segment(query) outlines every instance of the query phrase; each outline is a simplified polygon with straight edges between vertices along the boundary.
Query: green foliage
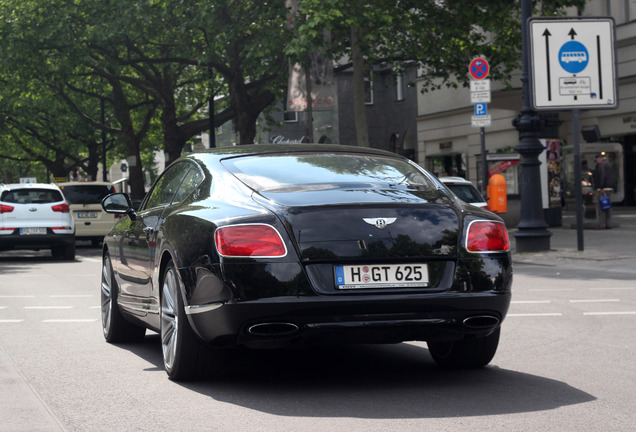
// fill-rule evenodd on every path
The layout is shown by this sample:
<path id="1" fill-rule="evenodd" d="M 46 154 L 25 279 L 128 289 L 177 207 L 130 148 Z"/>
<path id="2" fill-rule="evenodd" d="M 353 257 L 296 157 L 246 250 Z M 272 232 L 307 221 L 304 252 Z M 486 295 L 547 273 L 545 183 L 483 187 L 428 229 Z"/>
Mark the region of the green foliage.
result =
<path id="1" fill-rule="evenodd" d="M 95 173 L 103 133 L 107 134 L 109 165 L 117 158 L 135 156 L 153 173 L 153 152 L 161 148 L 174 159 L 187 141 L 208 129 L 208 101 L 214 97 L 216 127 L 233 118 L 245 143 L 254 138 L 257 116 L 282 97 L 286 88 L 288 57 L 302 60 L 311 51 L 324 49 L 335 59 L 351 58 L 351 28 L 359 29 L 364 66 L 416 61 L 429 87 L 466 84 L 466 66 L 474 55 L 484 55 L 491 61 L 493 78 L 506 80 L 519 64 L 520 31 L 520 1 L 473 0 L 299 0 L 301 11 L 292 17 L 283 0 L 121 0 L 101 1 L 59 0 L 0 0 L 0 159 L 5 178 L 15 176 L 15 160 L 26 169 L 38 163 L 57 176 L 75 166 L 88 173 Z M 543 15 L 561 13 L 566 6 L 583 6 L 584 0 L 546 0 L 535 3 Z M 141 166 L 130 184 L 143 194 L 143 175 Z"/>
<path id="2" fill-rule="evenodd" d="M 521 6 L 519 1 L 484 0 L 480 1 L 467 0 L 301 0 L 301 11 L 297 17 L 295 31 L 297 39 L 288 46 L 287 53 L 301 59 L 307 52 L 323 47 L 327 42 L 324 37 L 323 29 L 328 29 L 331 34 L 330 54 L 336 59 L 351 58 L 350 29 L 356 27 L 362 30 L 361 46 L 367 67 L 384 63 L 395 64 L 406 61 L 415 61 L 419 65 L 427 89 L 439 87 L 441 82 L 453 85 L 468 83 L 467 66 L 472 58 L 481 55 L 490 59 L 492 79 L 508 80 L 512 72 L 520 66 L 521 28 L 520 20 Z M 545 15 L 563 14 L 567 7 L 583 7 L 585 0 L 545 0 L 534 4 L 542 9 L 535 11 Z"/>
<path id="3" fill-rule="evenodd" d="M 208 99 L 215 97 L 217 126 L 235 117 L 237 112 L 249 114 L 239 127 L 249 128 L 263 109 L 283 93 L 286 61 L 283 48 L 287 38 L 286 13 L 283 3 L 278 1 L 123 0 L 102 2 L 57 0 L 5 0 L 0 3 L 0 36 L 3 41 L 0 51 L 0 82 L 13 84 L 0 88 L 0 98 L 7 106 L 15 125 L 11 132 L 35 127 L 58 131 L 59 139 L 31 140 L 20 137 L 22 143 L 37 153 L 43 163 L 65 165 L 60 170 L 89 161 L 67 156 L 60 162 L 58 154 L 68 153 L 57 144 L 63 142 L 75 150 L 75 155 L 89 155 L 82 148 L 105 131 L 114 147 L 108 158 L 134 156 L 143 161 L 152 160 L 151 153 L 161 146 L 171 159 L 176 158 L 187 141 L 209 128 Z M 42 102 L 39 109 L 52 111 L 46 118 L 51 123 L 34 125 L 32 114 L 24 105 L 24 96 Z M 6 128 L 0 131 L 0 141 L 6 149 L 15 138 Z M 106 104 L 103 122 L 99 108 L 102 101 Z M 60 134 L 62 128 L 68 129 L 64 140 Z M 44 148 L 54 149 L 45 156 Z M 65 112 L 66 118 L 56 115 Z"/>

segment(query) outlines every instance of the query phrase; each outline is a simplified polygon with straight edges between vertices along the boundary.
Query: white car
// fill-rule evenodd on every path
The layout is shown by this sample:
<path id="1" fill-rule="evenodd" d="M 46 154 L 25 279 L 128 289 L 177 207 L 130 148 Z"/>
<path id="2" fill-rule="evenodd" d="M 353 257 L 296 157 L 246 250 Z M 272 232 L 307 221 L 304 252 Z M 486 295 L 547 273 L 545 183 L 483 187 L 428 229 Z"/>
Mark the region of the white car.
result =
<path id="1" fill-rule="evenodd" d="M 91 182 L 69 182 L 57 183 L 70 205 L 71 214 L 75 220 L 76 228 L 76 240 L 90 240 L 95 248 L 102 242 L 104 237 L 112 228 L 118 219 L 112 215 L 107 214 L 102 208 L 101 203 L 104 197 L 116 191 L 110 182 L 89 181 Z"/>
<path id="2" fill-rule="evenodd" d="M 24 184 L 0 184 L 0 250 L 24 249 L 31 250 L 50 249 L 54 257 L 62 259 L 71 260 L 75 259 L 75 224 L 69 206 L 60 188 L 52 184 L 34 183 Z"/>
<path id="3" fill-rule="evenodd" d="M 485 199 L 473 184 L 469 181 L 461 177 L 440 177 L 439 180 L 455 194 L 461 200 L 477 207 L 488 209 L 488 205 Z"/>

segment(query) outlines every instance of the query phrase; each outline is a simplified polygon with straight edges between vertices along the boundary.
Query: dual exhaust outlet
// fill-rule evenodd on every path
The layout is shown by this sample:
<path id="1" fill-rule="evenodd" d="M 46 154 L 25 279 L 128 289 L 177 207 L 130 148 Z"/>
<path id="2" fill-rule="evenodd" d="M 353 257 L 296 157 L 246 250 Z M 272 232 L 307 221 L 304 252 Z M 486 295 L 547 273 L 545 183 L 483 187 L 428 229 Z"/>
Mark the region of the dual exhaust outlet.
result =
<path id="1" fill-rule="evenodd" d="M 468 328 L 480 330 L 479 329 L 483 330 L 497 327 L 500 322 L 499 318 L 491 315 L 481 315 L 477 316 L 472 316 L 468 317 L 463 320 L 463 325 Z"/>
<path id="2" fill-rule="evenodd" d="M 290 336 L 294 334 L 299 331 L 299 327 L 293 323 L 281 322 L 273 322 L 269 323 L 261 323 L 250 326 L 246 331 L 251 335 L 259 337 L 281 337 Z"/>
<path id="3" fill-rule="evenodd" d="M 268 337 L 272 338 L 281 337 L 286 337 L 291 336 L 299 332 L 299 327 L 295 324 L 287 322 L 266 322 L 252 325 L 247 329 L 248 334 L 258 337 Z M 464 327 L 477 330 L 495 329 L 500 323 L 500 319 L 492 315 L 477 315 L 465 318 L 462 322 Z"/>

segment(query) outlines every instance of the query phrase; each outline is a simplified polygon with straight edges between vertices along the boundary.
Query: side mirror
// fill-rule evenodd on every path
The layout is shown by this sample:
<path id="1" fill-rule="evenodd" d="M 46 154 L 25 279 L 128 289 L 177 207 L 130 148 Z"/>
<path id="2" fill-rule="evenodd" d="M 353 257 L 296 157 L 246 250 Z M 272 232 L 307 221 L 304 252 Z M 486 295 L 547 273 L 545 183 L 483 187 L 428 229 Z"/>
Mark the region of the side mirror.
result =
<path id="1" fill-rule="evenodd" d="M 128 194 L 122 193 L 115 193 L 107 196 L 102 200 L 101 204 L 104 211 L 111 214 L 122 215 L 129 215 L 132 220 L 135 220 L 136 215 L 130 198 Z"/>

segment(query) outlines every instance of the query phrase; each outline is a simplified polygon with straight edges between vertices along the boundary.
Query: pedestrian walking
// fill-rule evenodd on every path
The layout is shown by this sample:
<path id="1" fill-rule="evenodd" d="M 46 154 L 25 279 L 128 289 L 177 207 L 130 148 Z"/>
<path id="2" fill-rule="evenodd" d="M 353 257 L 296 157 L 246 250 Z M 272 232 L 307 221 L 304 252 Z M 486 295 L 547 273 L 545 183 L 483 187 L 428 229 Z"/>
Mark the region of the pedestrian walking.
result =
<path id="1" fill-rule="evenodd" d="M 593 176 L 594 186 L 596 193 L 595 205 L 596 211 L 596 229 L 609 229 L 611 216 L 611 194 L 615 185 L 615 181 L 614 170 L 603 154 L 598 154 L 595 156 L 596 166 Z"/>

